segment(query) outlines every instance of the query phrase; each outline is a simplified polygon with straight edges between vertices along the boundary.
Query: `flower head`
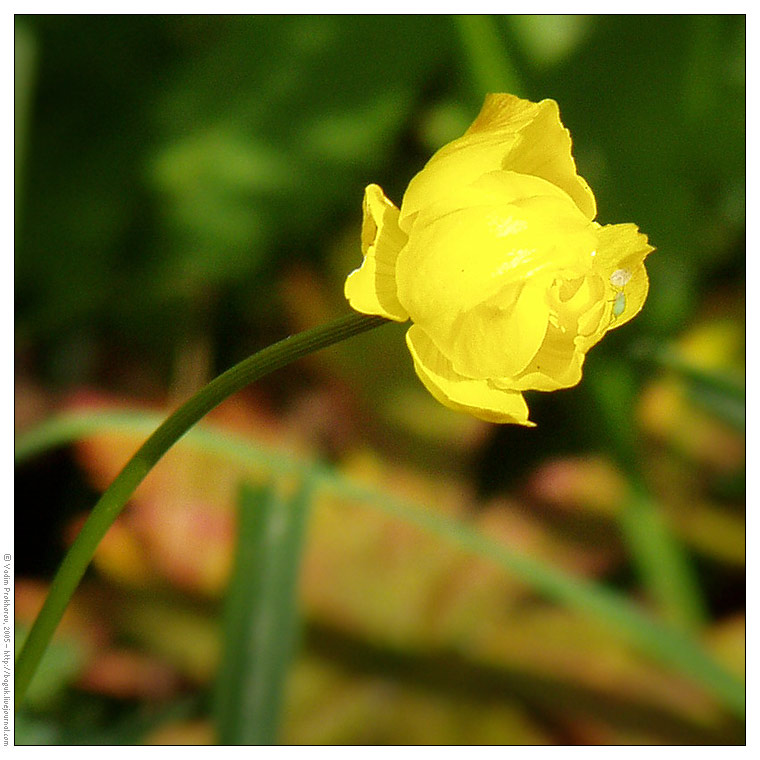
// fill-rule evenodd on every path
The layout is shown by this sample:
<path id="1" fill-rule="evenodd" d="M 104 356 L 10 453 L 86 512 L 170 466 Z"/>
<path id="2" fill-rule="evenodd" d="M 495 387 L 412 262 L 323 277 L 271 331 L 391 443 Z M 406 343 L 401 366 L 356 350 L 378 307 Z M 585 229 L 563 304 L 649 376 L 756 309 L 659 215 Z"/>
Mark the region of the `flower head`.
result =
<path id="1" fill-rule="evenodd" d="M 585 353 L 611 329 L 621 326 L 641 310 L 649 287 L 643 260 L 653 249 L 634 224 L 601 225 L 595 222 L 596 202 L 588 185 L 576 172 L 569 133 L 561 124 L 557 103 L 548 99 L 535 104 L 507 94 L 490 94 L 475 121 L 463 136 L 440 149 L 411 181 L 399 210 L 385 197 L 379 185 L 369 185 L 365 192 L 362 237 L 363 264 L 346 281 L 345 294 L 354 310 L 399 321 L 413 321 L 406 338 L 418 376 L 434 397 L 445 405 L 490 421 L 530 425 L 523 390 L 549 391 L 573 386 L 580 381 Z"/>

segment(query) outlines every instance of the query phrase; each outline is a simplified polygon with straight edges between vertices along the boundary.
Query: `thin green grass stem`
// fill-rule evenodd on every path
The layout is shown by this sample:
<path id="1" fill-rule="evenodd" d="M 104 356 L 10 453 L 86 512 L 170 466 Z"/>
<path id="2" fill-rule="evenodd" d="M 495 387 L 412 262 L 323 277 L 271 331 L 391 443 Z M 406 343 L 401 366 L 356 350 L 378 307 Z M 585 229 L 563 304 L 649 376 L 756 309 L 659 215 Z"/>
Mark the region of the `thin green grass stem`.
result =
<path id="1" fill-rule="evenodd" d="M 597 360 L 596 371 L 587 377 L 586 386 L 593 394 L 608 433 L 608 451 L 615 456 L 626 475 L 627 487 L 620 495 L 619 529 L 643 587 L 663 618 L 686 631 L 696 631 L 703 625 L 706 617 L 706 606 L 694 568 L 687 553 L 670 528 L 660 506 L 650 492 L 641 474 L 640 447 L 632 417 L 639 391 L 637 378 L 630 362 L 610 358 L 605 360 Z"/>
<path id="2" fill-rule="evenodd" d="M 22 702 L 42 656 L 75 590 L 82 578 L 100 542 L 140 483 L 171 446 L 205 415 L 227 398 L 257 379 L 304 356 L 387 322 L 384 318 L 355 314 L 347 316 L 287 338 L 249 357 L 214 379 L 166 419 L 135 453 L 97 503 L 65 557 L 52 583 L 47 597 L 16 660 L 15 681 L 15 700 L 17 709 Z"/>
<path id="3" fill-rule="evenodd" d="M 283 483 L 262 486 L 243 485 L 238 502 L 238 539 L 233 570 L 225 606 L 223 654 L 216 685 L 216 721 L 219 743 L 225 745 L 273 745 L 277 742 L 286 683 L 298 636 L 298 579 L 311 498 L 311 479 L 308 474 L 293 497 L 283 496 Z"/>

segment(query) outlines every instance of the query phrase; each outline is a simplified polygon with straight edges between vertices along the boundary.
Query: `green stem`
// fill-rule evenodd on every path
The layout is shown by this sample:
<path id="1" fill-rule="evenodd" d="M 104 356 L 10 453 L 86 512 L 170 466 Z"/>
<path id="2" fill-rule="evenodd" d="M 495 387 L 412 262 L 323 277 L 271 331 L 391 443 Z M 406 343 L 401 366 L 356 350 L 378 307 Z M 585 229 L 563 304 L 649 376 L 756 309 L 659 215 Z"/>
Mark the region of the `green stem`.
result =
<path id="1" fill-rule="evenodd" d="M 98 502 L 65 557 L 51 585 L 49 593 L 16 661 L 15 680 L 15 694 L 17 709 L 22 702 L 42 656 L 74 592 L 85 572 L 99 543 L 146 475 L 168 450 L 175 443 L 204 416 L 223 401 L 252 382 L 304 356 L 387 322 L 384 318 L 357 314 L 350 315 L 285 339 L 254 354 L 220 375 L 187 401 L 160 425 L 131 458 Z"/>

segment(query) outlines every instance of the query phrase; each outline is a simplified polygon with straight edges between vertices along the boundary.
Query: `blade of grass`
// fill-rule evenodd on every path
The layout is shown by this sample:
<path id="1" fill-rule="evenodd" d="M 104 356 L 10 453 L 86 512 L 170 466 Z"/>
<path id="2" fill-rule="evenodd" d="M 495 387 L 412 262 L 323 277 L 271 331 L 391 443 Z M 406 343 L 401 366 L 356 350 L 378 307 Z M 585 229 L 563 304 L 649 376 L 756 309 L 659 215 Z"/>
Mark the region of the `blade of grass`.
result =
<path id="1" fill-rule="evenodd" d="M 223 654 L 216 687 L 215 710 L 219 743 L 226 745 L 276 745 L 284 691 L 297 636 L 297 585 L 311 490 L 307 482 L 292 499 L 284 499 L 275 486 L 255 487 L 246 484 L 241 488 L 238 506 L 239 531 L 234 566 L 225 607 Z"/>
<path id="2" fill-rule="evenodd" d="M 404 502 L 348 478 L 332 469 L 269 450 L 233 434 L 215 431 L 211 425 L 201 425 L 191 430 L 182 442 L 250 466 L 264 466 L 279 474 L 302 474 L 309 470 L 313 473 L 315 487 L 326 487 L 343 497 L 372 507 L 416 525 L 480 556 L 487 557 L 540 593 L 566 607 L 584 612 L 615 628 L 642 652 L 701 684 L 739 716 L 744 715 L 744 686 L 742 681 L 727 671 L 710 656 L 693 636 L 658 621 L 620 595 L 597 583 L 574 577 L 490 539 L 463 522 L 440 516 L 423 506 Z M 17 446 L 17 461 L 92 434 L 110 431 L 141 433 L 147 428 L 152 429 L 160 416 L 141 412 L 119 413 L 107 412 L 65 415 L 47 422 L 19 439 Z"/>
<path id="3" fill-rule="evenodd" d="M 161 414 L 136 410 L 114 411 L 77 411 L 60 414 L 23 433 L 17 438 L 15 448 L 15 464 L 20 464 L 47 451 L 96 434 L 123 434 L 139 436 L 152 432 L 163 418 Z M 243 437 L 219 429 L 203 421 L 190 430 L 183 438 L 182 445 L 189 445 L 208 453 L 238 461 L 276 473 L 293 473 L 296 469 L 293 459 L 289 455 L 265 448 Z"/>
<path id="4" fill-rule="evenodd" d="M 634 477 L 625 494 L 621 495 L 622 505 L 619 522 L 629 547 L 635 547 L 637 563 L 643 586 L 651 591 L 653 599 L 659 604 L 663 615 L 670 622 L 686 630 L 698 630 L 707 619 L 706 606 L 701 594 L 693 567 L 682 544 L 673 535 L 658 506 L 642 483 Z"/>
<path id="5" fill-rule="evenodd" d="M 523 94 L 521 79 L 508 54 L 503 40 L 493 17 L 486 15 L 455 15 L 453 19 L 460 37 L 474 87 L 477 92 L 478 107 L 482 102 L 483 94 L 497 92 L 507 92 L 517 95 Z"/>
<path id="6" fill-rule="evenodd" d="M 592 393 L 608 433 L 610 453 L 617 458 L 626 475 L 628 486 L 625 492 L 620 494 L 619 527 L 642 585 L 665 619 L 685 630 L 696 630 L 704 623 L 706 607 L 694 569 L 684 548 L 670 529 L 656 501 L 651 495 L 640 474 L 639 449 L 632 414 L 638 395 L 637 381 L 629 362 L 612 359 L 604 360 L 598 359 L 594 371 L 587 376 L 586 386 Z"/>

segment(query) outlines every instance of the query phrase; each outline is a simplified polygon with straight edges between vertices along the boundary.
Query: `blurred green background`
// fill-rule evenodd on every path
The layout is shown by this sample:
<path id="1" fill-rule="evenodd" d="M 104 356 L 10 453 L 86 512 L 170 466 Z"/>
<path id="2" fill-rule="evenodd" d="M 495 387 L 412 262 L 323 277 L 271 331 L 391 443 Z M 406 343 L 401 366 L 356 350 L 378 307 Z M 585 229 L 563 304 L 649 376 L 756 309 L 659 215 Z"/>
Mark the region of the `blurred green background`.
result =
<path id="1" fill-rule="evenodd" d="M 464 132 L 490 89 L 558 101 L 580 172 L 595 191 L 601 223 L 635 222 L 658 250 L 647 259 L 652 289 L 642 314 L 591 351 L 577 389 L 529 397 L 535 429 L 488 425 L 438 407 L 415 379 L 400 326 L 387 326 L 279 372 L 223 407 L 215 424 L 265 451 L 282 451 L 305 462 L 317 458 L 382 490 L 440 509 L 555 567 L 580 575 L 635 601 L 703 643 L 730 670 L 744 674 L 744 507 L 745 21 L 743 16 L 105 16 L 16 16 L 16 420 L 21 434 L 59 413 L 84 415 L 95 408 L 167 410 L 228 366 L 276 339 L 347 312 L 342 281 L 360 263 L 359 232 L 363 188 L 376 181 L 395 202 L 434 150 Z M 633 652 L 594 620 L 546 601 L 528 583 L 469 560 L 403 524 L 354 506 L 314 505 L 302 585 L 305 631 L 286 697 L 282 741 L 294 743 L 742 743 L 743 728 L 710 693 Z M 17 719 L 17 741 L 36 743 L 213 742 L 209 702 L 218 654 L 219 601 L 229 572 L 236 487 L 267 475 L 194 449 L 171 460 L 131 508 L 98 559 L 31 704 Z M 85 428 L 79 444 L 51 448 L 21 462 L 16 477 L 17 617 L 27 625 L 79 519 L 140 439 L 139 431 L 119 440 L 105 423 Z"/>

